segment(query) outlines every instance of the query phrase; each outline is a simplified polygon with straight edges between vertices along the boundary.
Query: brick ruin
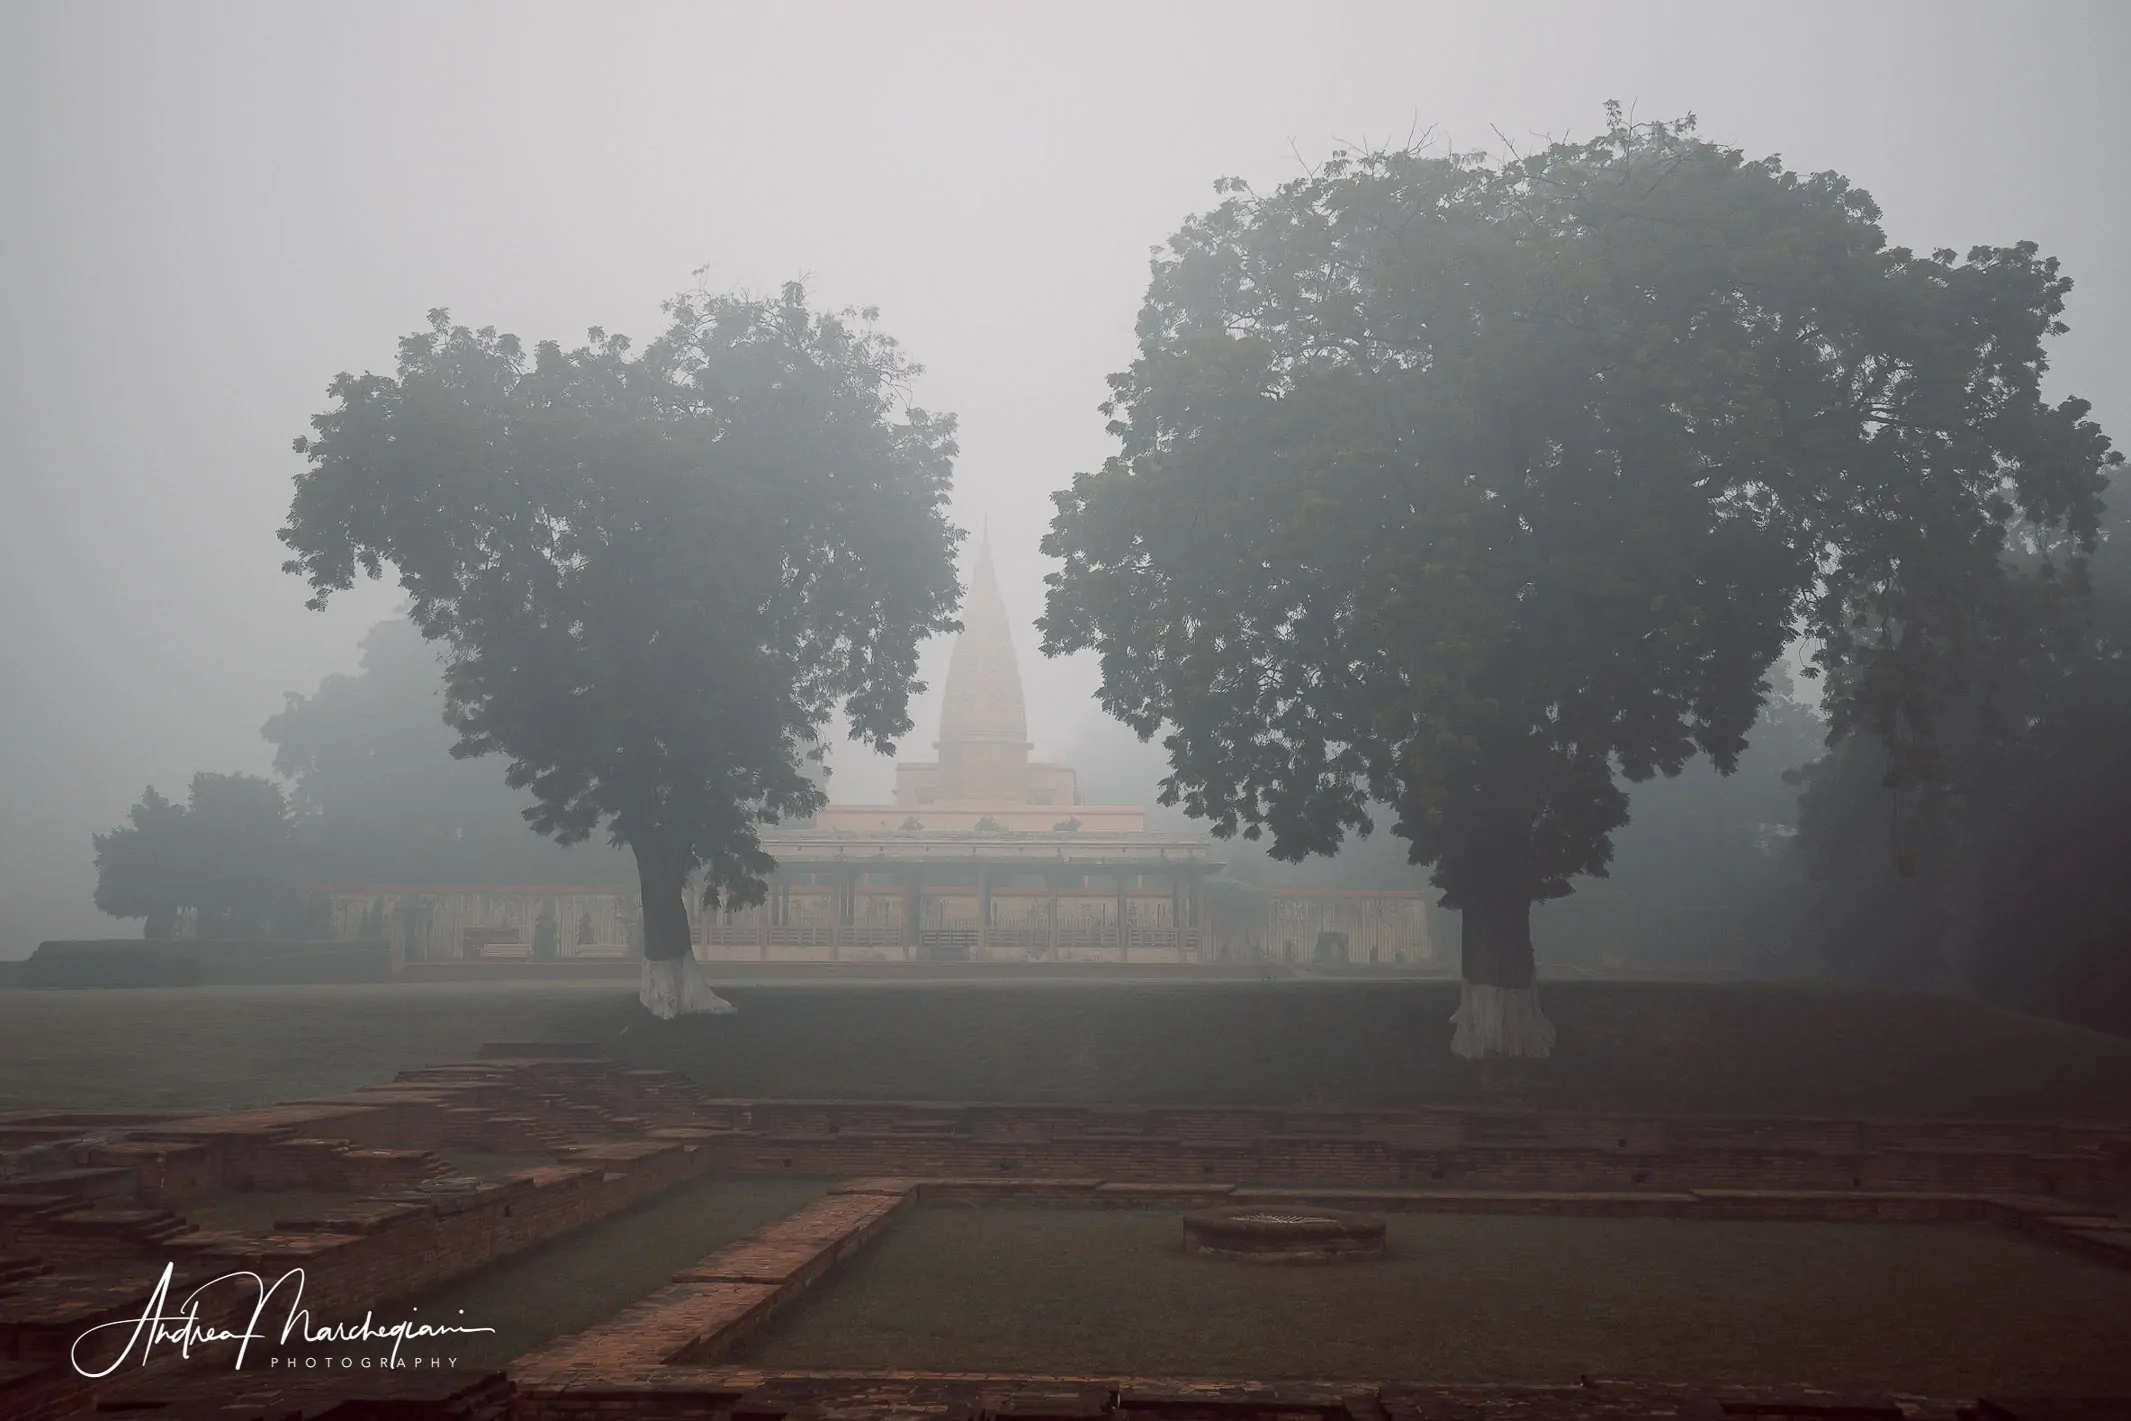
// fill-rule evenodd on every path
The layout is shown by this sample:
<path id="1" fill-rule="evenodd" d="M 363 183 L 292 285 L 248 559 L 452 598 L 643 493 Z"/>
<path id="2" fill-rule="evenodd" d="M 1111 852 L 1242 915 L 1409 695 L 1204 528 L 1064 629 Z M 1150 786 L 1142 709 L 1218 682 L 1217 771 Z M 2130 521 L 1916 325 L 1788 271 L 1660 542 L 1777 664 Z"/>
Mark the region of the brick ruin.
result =
<path id="1" fill-rule="evenodd" d="M 2131 1228 L 2113 1210 L 2131 1191 L 2131 1126 L 1521 1113 L 1480 1110 L 1235 1109 L 719 1099 L 673 1073 L 627 1069 L 577 1045 L 495 1043 L 469 1063 L 405 1072 L 390 1086 L 218 1116 L 16 1111 L 0 1127 L 0 1415 L 15 1421 L 135 1414 L 176 1418 L 590 1418 L 696 1416 L 768 1421 L 786 1417 L 1114 1418 L 1118 1421 L 1419 1421 L 1419 1417 L 1816 1416 L 1835 1421 L 1966 1416 L 1988 1421 L 2131 1415 L 2026 1399 L 1842 1397 L 1591 1381 L 1576 1387 L 1432 1387 L 1420 1382 L 1215 1383 L 1161 1378 L 773 1372 L 727 1362 L 732 1349 L 915 1207 L 976 1204 L 1193 1209 L 1226 1206 L 1900 1222 L 1987 1221 L 2118 1266 L 2131 1267 Z M 166 1263 L 184 1280 L 305 1269 L 305 1305 L 327 1317 L 406 1298 L 701 1178 L 768 1173 L 843 1177 L 821 1200 L 701 1259 L 600 1326 L 538 1347 L 499 1373 L 262 1375 L 173 1356 L 91 1381 L 67 1360 L 75 1338 L 94 1325 L 140 1317 Z M 332 1203 L 254 1230 L 202 1226 L 186 1215 L 200 1201 L 293 1189 L 333 1196 Z M 447 1155 L 546 1161 L 470 1174 Z"/>

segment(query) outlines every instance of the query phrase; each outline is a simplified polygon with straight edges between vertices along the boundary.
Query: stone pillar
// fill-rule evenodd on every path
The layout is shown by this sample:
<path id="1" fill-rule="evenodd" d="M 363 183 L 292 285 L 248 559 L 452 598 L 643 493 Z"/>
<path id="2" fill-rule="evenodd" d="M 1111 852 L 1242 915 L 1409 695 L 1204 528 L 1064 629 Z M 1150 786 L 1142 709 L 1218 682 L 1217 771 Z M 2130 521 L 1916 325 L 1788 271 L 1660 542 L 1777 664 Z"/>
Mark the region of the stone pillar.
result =
<path id="1" fill-rule="evenodd" d="M 855 897 L 857 877 L 855 873 L 845 872 L 837 876 L 837 908 L 831 935 L 831 961 L 840 961 L 840 947 L 847 929 L 855 926 Z"/>
<path id="2" fill-rule="evenodd" d="M 1172 870 L 1172 887 L 1170 906 L 1170 919 L 1177 963 L 1185 962 L 1185 932 L 1183 919 L 1184 877 L 1182 870 Z"/>
<path id="3" fill-rule="evenodd" d="M 760 961 L 768 962 L 776 914 L 776 906 L 779 884 L 776 876 L 772 875 L 769 882 L 768 892 L 760 909 L 760 919 L 758 929 L 758 945 Z"/>
<path id="4" fill-rule="evenodd" d="M 1049 916 L 1048 923 L 1050 958 L 1055 961 L 1059 957 L 1061 938 L 1059 883 L 1060 873 L 1054 869 L 1047 869 L 1045 874 L 1048 897 Z"/>
<path id="5" fill-rule="evenodd" d="M 1121 869 L 1117 874 L 1116 909 L 1116 919 L 1120 942 L 1120 963 L 1129 962 L 1130 930 L 1127 897 L 1128 874 Z"/>
<path id="6" fill-rule="evenodd" d="M 978 899 L 979 919 L 975 956 L 979 961 L 989 958 L 991 918 L 991 877 L 989 868 L 980 866 L 978 870 Z"/>
<path id="7" fill-rule="evenodd" d="M 911 868 L 905 883 L 904 944 L 905 960 L 916 960 L 922 953 L 922 869 Z"/>
<path id="8" fill-rule="evenodd" d="M 1206 909 L 1206 873 L 1201 869 L 1192 873 L 1190 885 L 1189 915 L 1202 958 L 1212 959 L 1214 951 L 1210 919 Z"/>

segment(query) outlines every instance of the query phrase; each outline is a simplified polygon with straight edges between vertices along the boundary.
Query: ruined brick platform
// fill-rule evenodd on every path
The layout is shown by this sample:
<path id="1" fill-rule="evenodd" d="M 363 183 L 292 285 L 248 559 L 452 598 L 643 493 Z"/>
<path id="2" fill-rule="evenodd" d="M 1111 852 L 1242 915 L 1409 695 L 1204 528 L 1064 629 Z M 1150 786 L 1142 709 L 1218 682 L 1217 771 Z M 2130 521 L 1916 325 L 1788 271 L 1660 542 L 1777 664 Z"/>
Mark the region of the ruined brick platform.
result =
<path id="1" fill-rule="evenodd" d="M 1248 1110 L 721 1100 L 672 1073 L 630 1070 L 568 1043 L 496 1043 L 473 1062 L 404 1073 L 392 1085 L 257 1111 L 207 1116 L 17 1112 L 0 1121 L 0 1410 L 8 1421 L 135 1414 L 168 1417 L 620 1418 L 1010 1417 L 1020 1421 L 1287 1421 L 1776 1416 L 1846 1421 L 2131 1421 L 2131 1403 L 1739 1393 L 1594 1380 L 1572 1388 L 1445 1387 L 1382 1380 L 1271 1385 L 1150 1378 L 769 1372 L 726 1363 L 732 1349 L 916 1208 L 939 1205 L 1463 1211 L 1698 1218 L 1993 1223 L 2118 1266 L 2131 1266 L 2131 1228 L 2112 1209 L 2131 1193 L 2131 1129 L 2104 1125 L 1523 1114 L 1470 1110 Z M 91 1383 L 66 1361 L 72 1340 L 95 1323 L 139 1316 L 163 1266 L 195 1280 L 243 1268 L 270 1277 L 302 1266 L 308 1304 L 324 1315 L 390 1303 L 702 1177 L 787 1171 L 847 1178 L 818 1202 L 690 1265 L 600 1326 L 538 1347 L 501 1374 L 258 1374 L 166 1361 Z M 191 1198 L 306 1189 L 333 1201 L 254 1232 L 202 1228 L 184 1216 Z M 480 1178 L 458 1172 L 440 1150 L 548 1159 Z"/>

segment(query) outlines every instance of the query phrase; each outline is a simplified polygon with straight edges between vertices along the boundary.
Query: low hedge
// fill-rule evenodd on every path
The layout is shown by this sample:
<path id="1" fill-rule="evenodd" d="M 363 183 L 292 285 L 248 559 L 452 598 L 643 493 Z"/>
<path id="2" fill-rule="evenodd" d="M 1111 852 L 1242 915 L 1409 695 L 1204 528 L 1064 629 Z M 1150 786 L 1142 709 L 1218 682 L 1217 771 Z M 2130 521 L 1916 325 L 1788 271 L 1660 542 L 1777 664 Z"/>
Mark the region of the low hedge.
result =
<path id="1" fill-rule="evenodd" d="M 384 981 L 390 973 L 390 947 L 384 942 L 122 940 L 45 941 L 24 964 L 20 977 L 23 987 L 60 989 L 253 984 L 343 984 Z"/>

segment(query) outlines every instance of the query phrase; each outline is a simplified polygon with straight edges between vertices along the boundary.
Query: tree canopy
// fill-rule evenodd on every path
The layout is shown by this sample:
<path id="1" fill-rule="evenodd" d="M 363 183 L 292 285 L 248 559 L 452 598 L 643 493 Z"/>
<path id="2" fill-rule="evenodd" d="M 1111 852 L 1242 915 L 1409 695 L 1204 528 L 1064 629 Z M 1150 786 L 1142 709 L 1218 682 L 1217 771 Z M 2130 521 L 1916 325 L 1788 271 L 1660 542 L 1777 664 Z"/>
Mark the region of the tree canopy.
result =
<path id="1" fill-rule="evenodd" d="M 1960 688 L 1988 676 L 2001 631 L 2044 622 L 2074 590 L 2112 454 L 2082 401 L 2045 402 L 2039 382 L 2069 283 L 2031 244 L 1922 255 L 1887 244 L 1871 199 L 1836 174 L 1802 176 L 1696 137 L 1692 123 L 1627 125 L 1615 110 L 1603 137 L 1499 161 L 1416 150 L 1344 156 L 1266 196 L 1225 182 L 1221 206 L 1186 223 L 1156 258 L 1134 363 L 1111 381 L 1116 454 L 1063 492 L 1044 550 L 1061 559 L 1042 624 L 1046 651 L 1099 653 L 1104 707 L 1170 751 L 1164 794 L 1224 834 L 1269 835 L 1281 859 L 1335 851 L 1378 801 L 1462 920 L 1467 983 L 1520 991 L 1532 983 L 1529 907 L 1605 869 L 1630 782 L 1677 772 L 1698 751 L 1729 772 L 1770 690 L 1766 672 L 1792 637 L 1812 642 L 1836 733 L 1878 732 L 1911 774 L 1931 774 L 1935 713 Z"/>
<path id="2" fill-rule="evenodd" d="M 261 731 L 275 748 L 274 771 L 290 782 L 292 806 L 301 818 L 316 874 L 324 881 L 343 883 L 606 883 L 630 872 L 629 863 L 602 843 L 562 848 L 532 832 L 525 818 L 533 800 L 505 784 L 503 767 L 492 759 L 460 760 L 450 754 L 458 735 L 445 723 L 444 659 L 410 622 L 399 619 L 378 623 L 364 636 L 358 673 L 329 675 L 310 695 L 292 694 Z"/>
<path id="3" fill-rule="evenodd" d="M 1612 851 L 1603 878 L 1578 879 L 1573 893 L 1538 907 L 1532 922 L 1535 953 L 1541 960 L 1592 966 L 1680 968 L 1737 967 L 1768 962 L 1786 952 L 1788 915 L 1781 906 L 1797 827 L 1799 792 L 1792 771 L 1823 753 L 1827 722 L 1801 697 L 1781 661 L 1768 673 L 1773 689 L 1731 774 L 1719 774 L 1704 756 L 1690 762 L 1677 777 L 1660 775 L 1629 789 L 1628 821 L 1610 835 Z"/>
<path id="4" fill-rule="evenodd" d="M 186 808 L 160 795 L 151 784 L 128 814 L 129 824 L 92 836 L 98 877 L 93 900 L 98 909 L 117 918 L 144 918 L 144 936 L 155 940 L 172 937 L 178 914 L 190 895 L 185 880 L 186 845 L 182 834 Z"/>
<path id="5" fill-rule="evenodd" d="M 823 798 L 805 763 L 837 714 L 856 738 L 885 750 L 906 730 L 919 643 L 954 626 L 956 530 L 946 520 L 954 424 L 906 404 L 912 366 L 864 314 L 821 314 L 794 284 L 773 300 L 684 295 L 667 306 L 668 328 L 636 354 L 626 339 L 594 330 L 583 347 L 540 343 L 529 357 L 515 336 L 452 324 L 442 310 L 401 344 L 396 375 L 343 375 L 330 386 L 334 405 L 314 420 L 284 537 L 319 606 L 358 576 L 396 572 L 417 628 L 446 647 L 446 713 L 459 736 L 454 755 L 506 755 L 508 784 L 532 793 L 532 826 L 566 845 L 601 831 L 634 852 L 643 889 L 647 959 L 678 962 L 690 952 L 682 893 L 692 876 L 709 904 L 760 902 L 770 868 L 756 826 L 812 811 Z"/>
<path id="6" fill-rule="evenodd" d="M 1956 987 L 2013 1006 L 2120 1032 L 2131 1027 L 2131 879 L 2122 872 L 2122 823 L 2131 795 L 2131 644 L 2131 522 L 2112 509 L 2110 535 L 2089 566 L 2092 592 L 2085 614 L 2026 651 L 2017 675 L 1964 694 L 1940 718 L 1940 775 L 1921 784 L 1891 774 L 1885 747 L 1870 740 L 1847 742 L 1805 769 L 1794 879 L 1794 950 L 1808 965 L 1858 980 Z"/>
<path id="7" fill-rule="evenodd" d="M 271 922 L 277 932 L 293 936 L 310 926 L 303 894 L 306 877 L 303 853 L 280 786 L 254 775 L 202 773 L 193 776 L 186 804 L 174 804 L 150 786 L 129 813 L 129 824 L 93 836 L 98 879 L 93 902 L 99 909 L 116 917 L 145 919 L 145 937 L 173 937 L 181 910 L 194 912 L 196 935 L 203 938 L 249 938 Z"/>

